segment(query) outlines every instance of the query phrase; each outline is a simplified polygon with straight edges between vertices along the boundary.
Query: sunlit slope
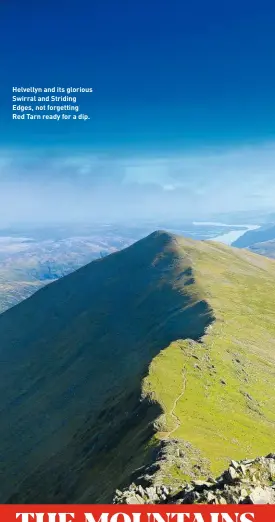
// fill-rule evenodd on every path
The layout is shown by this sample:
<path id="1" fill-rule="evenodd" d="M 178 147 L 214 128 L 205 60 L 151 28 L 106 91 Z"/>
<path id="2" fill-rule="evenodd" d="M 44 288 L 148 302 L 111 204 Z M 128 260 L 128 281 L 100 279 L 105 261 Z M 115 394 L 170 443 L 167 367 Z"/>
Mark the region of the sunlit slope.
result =
<path id="1" fill-rule="evenodd" d="M 213 472 L 221 471 L 228 460 L 249 457 L 274 450 L 275 440 L 275 262 L 246 251 L 242 251 L 211 242 L 195 242 L 177 238 L 178 248 L 183 258 L 187 255 L 192 261 L 192 267 L 196 283 L 202 290 L 215 316 L 215 320 L 200 343 L 179 340 L 173 343 L 156 357 L 150 366 L 149 373 L 142 387 L 161 404 L 165 412 L 161 419 L 161 424 L 158 434 L 159 438 L 178 438 L 189 442 L 200 451 L 200 455 L 209 459 Z M 179 469 L 172 463 L 166 467 L 167 481 L 187 475 L 191 467 Z"/>

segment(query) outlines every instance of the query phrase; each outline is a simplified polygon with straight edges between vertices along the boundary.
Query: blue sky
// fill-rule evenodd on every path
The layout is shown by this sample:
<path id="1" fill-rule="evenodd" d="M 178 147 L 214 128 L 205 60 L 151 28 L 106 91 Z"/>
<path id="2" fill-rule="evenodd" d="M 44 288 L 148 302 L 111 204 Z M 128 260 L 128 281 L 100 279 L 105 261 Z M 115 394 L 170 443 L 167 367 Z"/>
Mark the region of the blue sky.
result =
<path id="1" fill-rule="evenodd" d="M 275 6 L 270 2 L 231 1 L 227 2 L 199 0 L 195 2 L 142 0 L 137 2 L 104 0 L 43 2 L 11 0 L 0 4 L 1 79 L 0 86 L 1 103 L 0 136 L 2 198 L 7 198 L 7 176 L 15 195 L 18 179 L 29 193 L 38 182 L 45 183 L 45 165 L 48 166 L 47 183 L 57 190 L 56 183 L 70 183 L 72 189 L 79 187 L 79 169 L 86 172 L 86 186 L 92 199 L 100 191 L 117 189 L 117 193 L 132 196 L 137 184 L 143 194 L 137 208 L 149 207 L 153 199 L 161 207 L 168 193 L 173 208 L 182 186 L 181 200 L 185 205 L 202 207 L 197 195 L 204 191 L 217 201 L 230 185 L 234 185 L 234 194 L 242 193 L 241 186 L 245 186 L 245 200 L 238 198 L 238 208 L 266 206 L 271 194 L 269 184 L 274 172 L 273 147 L 275 140 Z M 93 87 L 93 94 L 81 97 L 83 109 L 92 117 L 88 122 L 16 122 L 11 119 L 11 87 L 15 86 L 54 86 Z M 232 196 L 232 210 L 236 208 L 236 195 Z M 128 163 L 133 167 L 129 178 Z M 119 198 L 115 215 L 121 202 Z M 70 203 L 64 200 L 64 207 Z"/>

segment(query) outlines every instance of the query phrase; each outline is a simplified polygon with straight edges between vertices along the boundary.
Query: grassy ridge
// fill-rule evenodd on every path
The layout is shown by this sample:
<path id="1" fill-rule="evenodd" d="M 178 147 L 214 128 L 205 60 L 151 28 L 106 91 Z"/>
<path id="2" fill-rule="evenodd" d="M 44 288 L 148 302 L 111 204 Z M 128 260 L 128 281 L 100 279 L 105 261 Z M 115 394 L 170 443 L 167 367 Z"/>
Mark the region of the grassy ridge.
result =
<path id="1" fill-rule="evenodd" d="M 275 378 L 275 290 L 274 285 L 275 263 L 252 254 L 213 243 L 197 243 L 178 239 L 179 249 L 191 258 L 196 282 L 203 290 L 217 318 L 203 339 L 203 343 L 194 343 L 182 340 L 173 343 L 153 360 L 144 383 L 144 391 L 152 395 L 163 407 L 162 425 L 158 434 L 159 438 L 181 438 L 192 443 L 210 462 L 213 473 L 221 471 L 231 458 L 254 457 L 274 449 L 275 411 L 275 396 L 274 392 Z M 186 470 L 168 470 L 168 475 L 175 472 L 179 479 L 186 474 Z"/>

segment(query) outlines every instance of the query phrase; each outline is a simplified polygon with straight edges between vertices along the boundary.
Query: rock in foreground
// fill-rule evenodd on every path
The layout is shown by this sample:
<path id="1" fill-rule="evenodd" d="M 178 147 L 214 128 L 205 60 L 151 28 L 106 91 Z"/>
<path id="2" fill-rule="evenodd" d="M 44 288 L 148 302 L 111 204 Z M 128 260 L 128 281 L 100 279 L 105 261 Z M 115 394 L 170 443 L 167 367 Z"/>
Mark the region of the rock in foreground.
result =
<path id="1" fill-rule="evenodd" d="M 117 490 L 113 502 L 115 504 L 209 504 L 275 504 L 275 454 L 270 454 L 267 456 L 254 459 L 238 461 L 232 461 L 229 467 L 221 476 L 216 479 L 211 478 L 206 481 L 201 480 L 197 480 L 176 490 L 166 485 L 160 486 L 151 485 L 147 487 L 142 487 L 141 485 L 131 484 L 129 488 L 122 491 Z"/>

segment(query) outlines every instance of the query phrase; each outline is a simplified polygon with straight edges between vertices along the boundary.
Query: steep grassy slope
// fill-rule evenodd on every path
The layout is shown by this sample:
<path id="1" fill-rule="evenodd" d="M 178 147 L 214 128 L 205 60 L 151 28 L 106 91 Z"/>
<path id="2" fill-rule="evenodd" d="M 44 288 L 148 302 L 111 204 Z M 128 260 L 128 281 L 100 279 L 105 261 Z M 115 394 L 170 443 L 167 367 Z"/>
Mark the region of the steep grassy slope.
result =
<path id="1" fill-rule="evenodd" d="M 154 461 L 160 441 L 168 442 L 155 481 L 177 482 L 194 475 L 221 471 L 231 458 L 252 457 L 273 450 L 275 427 L 275 289 L 275 262 L 257 255 L 211 242 L 196 242 L 159 232 L 155 233 L 125 250 L 94 262 L 73 274 L 42 289 L 24 302 L 0 316 L 1 357 L 4 361 L 0 391 L 1 419 L 0 443 L 5 478 L 1 499 L 16 502 L 97 502 L 110 501 L 114 489 L 131 481 L 133 470 Z M 176 455 L 169 456 L 174 446 L 183 456 L 178 464 Z"/>
<path id="2" fill-rule="evenodd" d="M 152 435 L 151 421 L 158 417 L 161 412 L 160 407 L 141 397 L 142 381 L 154 356 L 178 338 L 198 339 L 212 319 L 212 313 L 192 275 L 190 259 L 179 255 L 176 242 L 167 233 L 155 233 L 125 250 L 94 262 L 68 276 L 45 287 L 25 301 L 0 316 L 0 350 L 1 360 L 0 399 L 0 429 L 1 465 L 5 480 L 1 487 L 1 502 L 5 501 L 18 491 L 12 501 L 33 502 L 77 501 L 81 497 L 91 500 L 110 498 L 114 488 L 129 477 L 128 473 L 148 459 L 146 445 Z"/>

